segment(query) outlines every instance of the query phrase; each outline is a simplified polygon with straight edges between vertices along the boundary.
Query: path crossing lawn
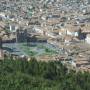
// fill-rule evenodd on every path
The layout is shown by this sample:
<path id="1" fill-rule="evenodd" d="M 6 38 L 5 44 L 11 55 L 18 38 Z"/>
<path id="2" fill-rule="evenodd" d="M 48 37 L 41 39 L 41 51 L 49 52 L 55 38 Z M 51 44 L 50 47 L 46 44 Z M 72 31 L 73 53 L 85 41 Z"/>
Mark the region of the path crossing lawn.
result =
<path id="1" fill-rule="evenodd" d="M 39 44 L 41 43 L 27 45 L 26 43 L 20 43 L 19 45 L 20 49 L 21 49 L 27 54 L 31 56 L 45 55 L 49 55 L 58 54 L 58 52 L 52 48 L 48 47 L 46 43 L 46 45 L 44 44 Z"/>

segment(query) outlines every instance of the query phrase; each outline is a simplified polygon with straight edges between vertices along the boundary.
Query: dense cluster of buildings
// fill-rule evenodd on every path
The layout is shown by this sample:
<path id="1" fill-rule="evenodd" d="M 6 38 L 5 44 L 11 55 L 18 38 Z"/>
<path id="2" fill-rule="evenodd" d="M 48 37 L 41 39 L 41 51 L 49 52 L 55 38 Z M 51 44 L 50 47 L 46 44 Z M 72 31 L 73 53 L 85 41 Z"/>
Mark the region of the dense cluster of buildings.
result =
<path id="1" fill-rule="evenodd" d="M 89 70 L 90 70 L 90 28 L 90 0 L 0 0 L 0 37 L 2 38 L 2 42 L 5 43 L 23 42 L 38 41 L 37 38 L 38 40 L 37 36 L 43 37 L 42 41 L 40 42 L 44 41 L 57 46 L 57 47 L 62 49 L 65 53 L 66 54 L 62 56 L 60 55 L 57 56 L 59 60 L 60 59 L 63 57 L 64 60 L 70 64 L 75 66 L 80 69 Z"/>

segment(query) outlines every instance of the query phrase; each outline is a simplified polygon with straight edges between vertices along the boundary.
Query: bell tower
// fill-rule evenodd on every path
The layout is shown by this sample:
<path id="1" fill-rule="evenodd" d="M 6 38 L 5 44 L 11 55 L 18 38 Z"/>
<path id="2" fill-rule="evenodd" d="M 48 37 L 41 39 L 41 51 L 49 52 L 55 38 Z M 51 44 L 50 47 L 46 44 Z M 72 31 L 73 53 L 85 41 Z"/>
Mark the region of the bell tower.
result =
<path id="1" fill-rule="evenodd" d="M 3 60 L 4 59 L 4 55 L 2 47 L 2 38 L 0 36 L 0 59 Z"/>
<path id="2" fill-rule="evenodd" d="M 0 49 L 2 49 L 2 38 L 0 36 Z"/>

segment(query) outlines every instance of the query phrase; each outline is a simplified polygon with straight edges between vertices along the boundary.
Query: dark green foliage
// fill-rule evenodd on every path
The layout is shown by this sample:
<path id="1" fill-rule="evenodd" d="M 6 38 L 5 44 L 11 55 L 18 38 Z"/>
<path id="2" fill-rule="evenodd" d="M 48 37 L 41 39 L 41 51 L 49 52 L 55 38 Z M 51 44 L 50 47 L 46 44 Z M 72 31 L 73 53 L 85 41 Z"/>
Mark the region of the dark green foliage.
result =
<path id="1" fill-rule="evenodd" d="M 40 62 L 40 61 L 38 62 L 35 58 L 31 58 L 31 60 L 30 61 L 16 60 L 8 60 L 0 61 L 0 90 L 89 90 L 90 88 L 90 73 L 87 72 L 83 73 L 79 72 L 77 73 L 73 71 L 70 71 L 68 74 L 68 71 L 66 67 L 62 65 L 59 61 L 45 62 Z"/>

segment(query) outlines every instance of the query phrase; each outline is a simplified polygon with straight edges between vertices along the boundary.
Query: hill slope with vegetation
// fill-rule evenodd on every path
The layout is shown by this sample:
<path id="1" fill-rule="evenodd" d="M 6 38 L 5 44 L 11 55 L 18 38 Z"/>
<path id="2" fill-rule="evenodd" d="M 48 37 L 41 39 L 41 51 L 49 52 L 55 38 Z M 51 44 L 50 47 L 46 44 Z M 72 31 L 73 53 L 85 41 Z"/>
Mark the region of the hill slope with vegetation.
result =
<path id="1" fill-rule="evenodd" d="M 66 67 L 62 65 L 59 61 L 49 62 L 40 62 L 39 60 L 39 62 L 33 58 L 29 61 L 15 60 L 6 60 L 0 61 L 0 90 L 89 90 L 90 88 L 90 74 L 87 72 L 83 73 L 79 72 L 77 73 L 74 71 L 68 71 Z"/>

